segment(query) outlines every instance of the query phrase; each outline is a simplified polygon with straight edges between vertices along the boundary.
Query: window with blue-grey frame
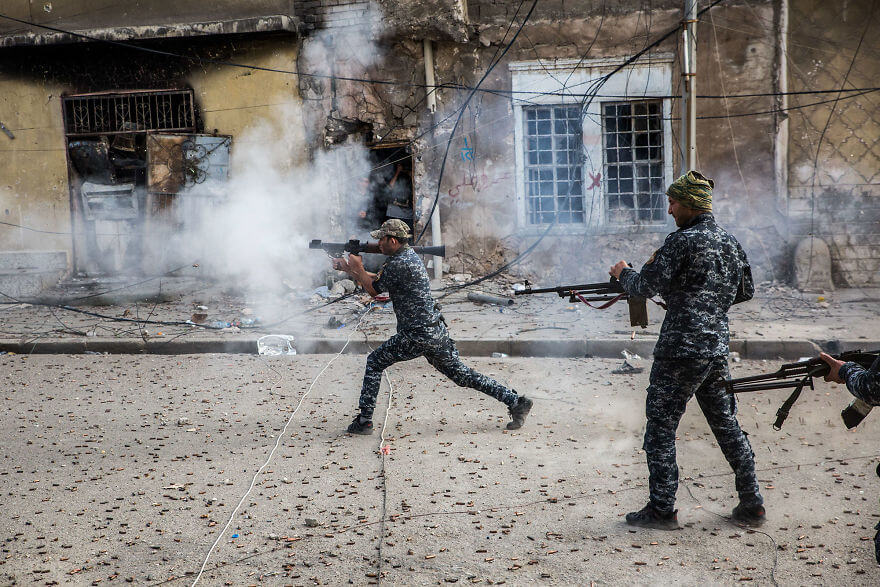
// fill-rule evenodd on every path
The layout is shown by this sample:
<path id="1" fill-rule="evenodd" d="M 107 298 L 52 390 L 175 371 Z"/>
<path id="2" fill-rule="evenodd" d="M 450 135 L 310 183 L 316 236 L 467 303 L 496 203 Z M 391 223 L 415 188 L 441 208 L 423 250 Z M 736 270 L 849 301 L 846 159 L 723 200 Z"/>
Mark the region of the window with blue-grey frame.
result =
<path id="1" fill-rule="evenodd" d="M 585 224 L 585 208 L 583 178 L 583 157 L 581 115 L 581 105 L 553 105 L 528 107 L 523 108 L 526 214 L 528 224 L 533 225 L 549 224 L 555 222 L 562 224 Z"/>
<path id="2" fill-rule="evenodd" d="M 664 183 L 662 104 L 660 100 L 602 103 L 602 126 L 605 163 L 605 213 L 607 224 L 661 224 L 665 222 L 666 202 Z"/>

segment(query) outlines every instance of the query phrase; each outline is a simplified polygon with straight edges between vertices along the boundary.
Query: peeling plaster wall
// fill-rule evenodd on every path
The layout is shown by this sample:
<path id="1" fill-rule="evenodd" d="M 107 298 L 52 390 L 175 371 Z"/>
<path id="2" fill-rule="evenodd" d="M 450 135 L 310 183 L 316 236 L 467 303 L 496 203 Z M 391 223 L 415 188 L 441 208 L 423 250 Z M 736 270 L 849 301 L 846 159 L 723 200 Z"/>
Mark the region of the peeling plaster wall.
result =
<path id="1" fill-rule="evenodd" d="M 64 87 L 53 80 L 0 75 L 0 120 L 16 137 L 10 140 L 5 134 L 0 134 L 0 221 L 47 232 L 38 232 L 8 225 L 0 225 L 0 251 L 13 250 L 64 250 L 70 252 L 70 213 L 64 139 L 60 100 Z M 63 234 L 46 234 L 57 231 Z"/>
<path id="2" fill-rule="evenodd" d="M 302 0 L 296 3 L 296 15 L 302 22 L 305 29 L 311 31 L 323 29 L 341 29 L 349 27 L 361 27 L 370 16 L 377 13 L 382 15 L 381 22 L 376 24 L 381 36 L 391 39 L 398 38 L 445 40 L 466 42 L 468 38 L 466 6 L 465 0 Z"/>
<path id="3" fill-rule="evenodd" d="M 880 286 L 880 108 L 877 93 L 851 94 L 813 96 L 792 96 L 792 105 L 826 102 L 807 108 L 790 111 L 789 193 L 784 202 L 791 220 L 792 247 L 810 235 L 821 237 L 830 247 L 834 282 L 842 286 Z M 853 88 L 873 88 L 880 73 L 880 7 L 874 7 L 871 19 L 872 1 L 852 0 L 841 3 L 821 3 L 810 0 L 793 0 L 790 6 L 791 25 L 789 82 L 791 91 L 844 87 Z"/>
<path id="4" fill-rule="evenodd" d="M 253 125 L 268 121 L 278 129 L 275 146 L 288 152 L 291 166 L 307 159 L 296 76 L 215 65 L 194 66 L 188 62 L 126 49 L 86 44 L 71 46 L 0 50 L 0 120 L 17 136 L 13 141 L 0 133 L 0 220 L 62 235 L 48 235 L 0 224 L 0 250 L 72 250 L 70 202 L 60 95 L 126 89 L 194 88 L 200 130 L 234 135 L 230 174 L 236 172 L 235 139 Z M 300 44 L 293 35 L 280 34 L 261 37 L 209 38 L 161 43 L 163 49 L 264 67 L 294 70 Z"/>
<path id="5" fill-rule="evenodd" d="M 455 110 L 468 96 L 465 89 L 442 89 L 437 92 L 438 112 L 434 117 L 425 111 L 423 88 L 304 78 L 300 87 L 307 110 L 307 142 L 326 146 L 346 140 L 397 142 L 419 137 L 413 146 L 418 222 L 423 227 L 440 182 L 439 194 L 444 243 L 460 258 L 451 260 L 454 270 L 480 271 L 493 268 L 478 260 L 510 258 L 536 240 L 535 230 L 525 231 L 515 212 L 516 153 L 513 123 L 514 97 L 479 92 L 464 113 L 449 151 L 442 178 L 438 178 L 449 133 L 456 119 Z M 371 32 L 382 53 L 376 62 L 359 70 L 351 59 L 337 59 L 330 50 L 307 59 L 308 46 L 346 37 L 347 27 L 324 21 L 325 34 L 305 38 L 299 64 L 302 71 L 330 62 L 334 74 L 424 84 L 421 38 L 433 38 L 436 83 L 474 86 L 517 29 L 509 24 L 519 3 L 484 0 L 468 1 L 467 39 L 443 38 L 411 24 L 420 21 L 402 2 L 380 2 L 389 15 L 383 19 L 384 32 Z M 730 125 L 723 119 L 698 121 L 697 138 L 700 169 L 717 180 L 716 215 L 746 244 L 760 278 L 777 278 L 781 233 L 771 219 L 775 219 L 773 159 L 775 119 L 771 114 L 737 119 Z M 539 3 L 515 44 L 482 84 L 483 88 L 511 89 L 510 62 L 630 56 L 680 23 L 680 1 L 654 2 L 635 8 L 628 2 L 546 0 Z M 698 26 L 698 92 L 714 94 L 773 92 L 774 88 L 776 1 L 727 3 L 712 10 Z M 554 273 L 558 279 L 588 277 L 623 257 L 637 264 L 646 259 L 674 224 L 665 228 L 616 227 L 548 236 L 522 266 L 525 272 Z M 698 107 L 700 117 L 773 109 L 773 97 L 745 100 L 700 100 Z M 654 50 L 676 52 L 677 33 Z M 678 57 L 673 65 L 673 94 L 679 93 Z M 676 175 L 679 167 L 678 144 L 673 147 Z M 678 100 L 672 100 L 672 116 L 678 118 Z M 337 0 L 351 9 L 363 3 Z M 672 124 L 676 142 L 680 124 L 677 118 Z M 465 148 L 473 150 L 473 161 L 462 156 Z"/>
<path id="6" fill-rule="evenodd" d="M 69 31 L 96 38 L 120 40 L 145 39 L 262 32 L 281 30 L 295 31 L 296 24 L 292 19 L 294 0 L 250 0 L 246 3 L 235 0 L 215 0 L 209 3 L 196 0 L 151 0 L 147 2 L 109 2 L 105 0 L 65 0 L 61 2 L 47 2 L 43 0 L 0 0 L 0 13 L 40 26 L 0 18 L 0 47 L 26 46 L 81 42 L 86 40 L 60 31 Z"/>
<path id="7" fill-rule="evenodd" d="M 516 179 L 513 110 L 517 100 L 481 93 L 475 96 L 464 115 L 457 136 L 467 133 L 475 161 L 463 160 L 464 139 L 454 140 L 442 179 L 440 198 L 445 243 L 460 252 L 476 243 L 481 251 L 504 250 L 507 259 L 536 241 L 535 230 L 524 232 L 513 211 Z M 731 128 L 723 119 L 698 121 L 699 167 L 717 180 L 716 215 L 745 243 L 762 279 L 776 276 L 772 265 L 778 264 L 779 234 L 767 217 L 775 214 L 772 159 L 774 119 L 768 115 L 735 120 Z M 602 19 L 602 3 L 541 2 L 517 42 L 483 83 L 483 88 L 512 88 L 508 62 L 580 58 L 589 47 L 589 58 L 629 56 L 677 24 L 681 17 L 680 2 L 652 3 L 650 15 L 629 10 L 629 3 L 609 3 Z M 767 2 L 715 9 L 717 26 L 702 21 L 698 31 L 699 92 L 708 94 L 772 92 L 774 60 L 772 28 L 751 28 L 747 34 L 729 31 L 731 24 L 758 16 L 762 21 L 773 22 L 774 6 Z M 522 265 L 522 271 L 562 280 L 580 279 L 603 274 L 612 262 L 625 258 L 639 265 L 675 227 L 671 223 L 666 230 L 609 227 L 567 236 L 548 236 Z M 498 51 L 515 5 L 485 1 L 470 2 L 470 20 L 476 35 L 469 44 L 438 43 L 435 54 L 438 83 L 475 84 Z M 757 98 L 745 102 L 699 101 L 699 116 L 772 109 L 772 98 Z M 444 90 L 438 96 L 443 112 L 463 102 L 467 92 Z M 436 173 L 442 157 L 443 146 L 423 154 L 427 174 Z M 454 116 L 437 133 L 444 141 L 454 121 Z M 655 50 L 675 52 L 674 37 Z M 673 71 L 673 93 L 678 92 L 678 58 Z M 678 101 L 673 101 L 673 117 L 678 117 Z M 672 122 L 676 140 L 680 122 Z M 677 176 L 680 161 L 676 153 L 674 163 Z M 432 200 L 433 192 L 420 195 Z M 436 180 L 421 183 L 436 186 Z"/>

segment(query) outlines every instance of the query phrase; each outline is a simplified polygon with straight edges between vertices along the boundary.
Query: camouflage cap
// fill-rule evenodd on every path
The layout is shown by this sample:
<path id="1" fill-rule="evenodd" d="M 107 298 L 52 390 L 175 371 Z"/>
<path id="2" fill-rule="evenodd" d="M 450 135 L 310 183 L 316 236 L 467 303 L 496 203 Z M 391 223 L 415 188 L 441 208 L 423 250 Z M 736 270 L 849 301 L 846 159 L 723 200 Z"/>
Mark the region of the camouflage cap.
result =
<path id="1" fill-rule="evenodd" d="M 403 241 L 411 237 L 409 227 L 406 223 L 399 219 L 389 219 L 382 224 L 379 229 L 371 232 L 370 235 L 374 238 L 381 238 L 384 236 L 390 236 Z"/>

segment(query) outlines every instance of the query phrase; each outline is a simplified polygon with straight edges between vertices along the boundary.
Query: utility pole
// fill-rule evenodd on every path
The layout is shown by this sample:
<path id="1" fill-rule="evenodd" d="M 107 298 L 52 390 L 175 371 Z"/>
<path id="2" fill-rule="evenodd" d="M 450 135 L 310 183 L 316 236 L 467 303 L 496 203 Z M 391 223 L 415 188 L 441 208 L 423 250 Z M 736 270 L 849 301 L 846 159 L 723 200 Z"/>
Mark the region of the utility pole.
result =
<path id="1" fill-rule="evenodd" d="M 425 72 L 427 99 L 427 103 L 428 109 L 431 114 L 432 129 L 434 127 L 434 123 L 436 111 L 436 91 L 434 71 L 434 65 L 432 41 L 427 38 L 423 40 L 423 49 Z M 439 205 L 434 210 L 430 220 L 432 244 L 434 246 L 441 246 L 442 242 Z M 443 257 L 437 256 L 433 256 L 433 273 L 434 279 L 438 280 L 442 278 L 443 272 Z M 442 179 L 438 177 L 438 182 Z"/>
<path id="2" fill-rule="evenodd" d="M 681 118 L 681 148 L 682 152 L 681 165 L 681 174 L 685 174 L 689 170 L 696 168 L 696 36 L 697 14 L 697 0 L 684 0 L 684 15 L 682 31 L 682 95 Z"/>

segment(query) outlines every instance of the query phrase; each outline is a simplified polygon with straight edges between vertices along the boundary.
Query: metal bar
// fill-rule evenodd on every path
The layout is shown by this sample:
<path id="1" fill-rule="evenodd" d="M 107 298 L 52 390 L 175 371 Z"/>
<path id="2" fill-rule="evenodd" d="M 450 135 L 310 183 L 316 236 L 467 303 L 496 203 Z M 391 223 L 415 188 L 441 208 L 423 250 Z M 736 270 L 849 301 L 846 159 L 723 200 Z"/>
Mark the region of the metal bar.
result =
<path id="1" fill-rule="evenodd" d="M 730 393 L 743 393 L 756 391 L 767 390 L 791 388 L 795 388 L 803 385 L 802 379 L 795 382 L 787 381 L 748 384 L 744 385 L 728 384 L 725 385 Z"/>

